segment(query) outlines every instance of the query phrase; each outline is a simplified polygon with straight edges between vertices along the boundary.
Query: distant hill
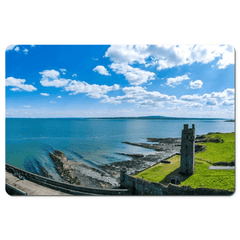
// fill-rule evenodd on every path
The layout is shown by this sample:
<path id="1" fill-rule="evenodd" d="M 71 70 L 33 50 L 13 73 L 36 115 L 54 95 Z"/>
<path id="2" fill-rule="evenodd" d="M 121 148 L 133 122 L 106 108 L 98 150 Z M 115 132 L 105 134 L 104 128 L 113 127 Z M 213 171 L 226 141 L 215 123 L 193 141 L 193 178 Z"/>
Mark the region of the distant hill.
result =
<path id="1" fill-rule="evenodd" d="M 70 117 L 52 118 L 17 118 L 20 119 L 47 119 L 51 120 L 56 119 L 93 119 L 148 119 L 165 120 L 221 120 L 227 122 L 234 122 L 236 121 L 232 119 L 222 118 L 193 118 L 175 117 L 157 116 L 142 116 L 138 117 Z M 15 119 L 11 117 L 10 117 L 6 117 L 6 119 Z"/>
<path id="2" fill-rule="evenodd" d="M 150 119 L 167 120 L 229 120 L 225 118 L 191 118 L 175 117 L 158 116 L 141 116 L 139 117 L 101 117 L 87 118 L 90 119 Z"/>

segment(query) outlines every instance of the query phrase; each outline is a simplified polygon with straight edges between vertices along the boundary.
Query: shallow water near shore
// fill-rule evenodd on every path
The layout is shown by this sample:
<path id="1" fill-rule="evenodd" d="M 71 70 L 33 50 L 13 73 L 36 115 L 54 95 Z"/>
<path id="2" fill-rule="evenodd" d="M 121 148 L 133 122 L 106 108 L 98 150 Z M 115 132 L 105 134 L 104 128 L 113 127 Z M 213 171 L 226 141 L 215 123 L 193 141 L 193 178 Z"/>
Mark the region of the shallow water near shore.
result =
<path id="1" fill-rule="evenodd" d="M 196 131 L 196 135 L 205 134 L 212 132 L 234 132 L 234 122 L 225 122 L 221 120 L 169 120 L 147 119 L 20 119 L 6 118 L 6 162 L 15 166 L 34 173 L 40 173 L 39 167 L 42 166 L 54 176 L 55 180 L 59 178 L 53 163 L 48 154 L 49 151 L 60 150 L 71 160 L 84 162 L 97 167 L 104 164 L 110 164 L 114 162 L 129 160 L 131 158 L 117 153 L 136 154 L 153 154 L 154 150 L 143 148 L 122 143 L 126 141 L 135 143 L 140 142 L 147 142 L 147 138 L 164 138 L 173 137 L 180 138 L 183 124 L 195 124 Z"/>

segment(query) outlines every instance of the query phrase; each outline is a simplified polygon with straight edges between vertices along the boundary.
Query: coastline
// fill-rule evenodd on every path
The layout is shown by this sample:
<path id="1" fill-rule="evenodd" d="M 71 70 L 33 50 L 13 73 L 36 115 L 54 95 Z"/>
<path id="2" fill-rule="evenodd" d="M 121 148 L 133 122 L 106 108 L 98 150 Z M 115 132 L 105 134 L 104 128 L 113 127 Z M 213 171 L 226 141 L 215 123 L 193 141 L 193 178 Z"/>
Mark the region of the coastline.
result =
<path id="1" fill-rule="evenodd" d="M 115 176 L 118 177 L 120 176 L 120 170 L 125 167 L 127 169 L 126 173 L 132 175 L 134 175 L 141 171 L 158 163 L 176 154 L 180 154 L 180 149 L 181 139 L 179 138 L 147 138 L 147 141 L 152 143 L 137 143 L 123 142 L 126 144 L 132 145 L 144 148 L 156 150 L 153 154 L 143 155 L 136 153 L 131 154 L 119 153 L 120 154 L 131 157 L 131 160 L 116 162 L 109 164 L 101 165 L 100 167 L 106 171 L 113 173 L 115 173 Z"/>
<path id="2" fill-rule="evenodd" d="M 49 152 L 49 155 L 53 162 L 57 171 L 63 182 L 74 184 L 87 187 L 108 188 L 114 188 L 119 187 L 120 177 L 120 171 L 122 168 L 126 168 L 128 174 L 133 175 L 137 174 L 145 169 L 163 161 L 172 156 L 180 153 L 180 148 L 181 138 L 151 138 L 147 139 L 149 143 L 137 143 L 123 142 L 126 144 L 134 145 L 140 147 L 152 149 L 156 151 L 152 154 L 145 155 L 136 153 L 129 154 L 123 153 L 118 153 L 118 154 L 130 157 L 132 159 L 124 161 L 116 162 L 110 164 L 98 165 L 98 169 L 85 163 L 79 162 L 75 162 L 69 159 L 65 156 L 63 152 L 56 150 L 53 152 Z M 45 171 L 44 172 L 45 176 L 51 177 L 51 175 Z"/>
<path id="3" fill-rule="evenodd" d="M 120 172 L 122 168 L 126 168 L 126 173 L 130 175 L 135 175 L 144 170 L 166 160 L 167 159 L 175 155 L 179 155 L 181 147 L 181 138 L 147 138 L 147 143 L 138 142 L 140 143 L 123 142 L 123 143 L 140 147 L 154 150 L 154 153 L 145 155 L 137 153 L 137 152 L 129 154 L 125 153 L 118 153 L 118 154 L 130 157 L 130 160 L 115 162 L 110 164 L 98 165 L 97 168 L 93 166 L 88 165 L 87 163 L 77 162 L 67 159 L 63 152 L 56 150 L 53 153 L 49 152 L 49 155 L 53 161 L 56 169 L 63 181 L 74 184 L 79 184 L 80 186 L 100 188 L 115 188 L 119 187 L 120 179 Z M 210 139 L 206 140 L 206 136 L 210 134 L 209 132 L 208 134 L 196 136 L 195 152 L 200 152 L 205 150 L 205 146 L 196 144 L 201 142 L 212 141 L 216 142 L 216 139 Z M 44 173 L 47 174 L 51 177 L 49 173 Z"/>
<path id="4" fill-rule="evenodd" d="M 99 169 L 84 163 L 80 162 L 76 162 L 71 160 L 66 157 L 64 153 L 56 149 L 53 153 L 49 152 L 49 155 L 53 162 L 56 170 L 60 176 L 63 182 L 87 187 L 102 188 L 108 188 L 111 186 L 117 186 L 118 184 L 117 180 L 109 173 L 104 171 L 99 170 Z"/>

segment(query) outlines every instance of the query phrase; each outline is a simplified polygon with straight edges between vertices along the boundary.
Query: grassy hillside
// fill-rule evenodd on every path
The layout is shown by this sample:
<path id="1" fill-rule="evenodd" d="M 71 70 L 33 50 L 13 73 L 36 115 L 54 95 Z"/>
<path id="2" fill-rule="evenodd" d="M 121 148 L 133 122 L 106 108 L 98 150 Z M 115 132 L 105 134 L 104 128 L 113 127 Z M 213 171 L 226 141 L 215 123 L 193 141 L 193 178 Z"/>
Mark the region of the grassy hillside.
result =
<path id="1" fill-rule="evenodd" d="M 200 145 L 205 145 L 207 150 L 208 151 L 201 152 L 197 154 L 196 153 L 196 158 L 199 159 L 207 160 L 212 164 L 219 162 L 230 162 L 235 159 L 235 133 L 225 133 L 223 134 L 216 134 L 206 135 L 207 140 L 208 139 L 218 139 L 224 141 L 218 143 L 212 142 L 208 142 L 200 143 Z"/>
<path id="2" fill-rule="evenodd" d="M 207 142 L 199 143 L 206 146 L 206 151 L 195 154 L 195 170 L 193 175 L 186 177 L 179 175 L 178 172 L 180 165 L 180 156 L 175 156 L 169 159 L 172 163 L 170 164 L 158 164 L 136 175 L 136 177 L 142 178 L 154 182 L 160 182 L 166 184 L 172 176 L 177 176 L 181 181 L 180 186 L 190 186 L 193 188 L 197 188 L 201 187 L 205 188 L 222 189 L 234 191 L 235 187 L 235 170 L 209 170 L 209 166 L 214 165 L 218 163 L 229 163 L 235 160 L 235 133 L 226 133 L 222 134 L 214 134 L 206 135 L 206 138 L 211 141 L 217 139 L 220 141 L 218 142 Z"/>

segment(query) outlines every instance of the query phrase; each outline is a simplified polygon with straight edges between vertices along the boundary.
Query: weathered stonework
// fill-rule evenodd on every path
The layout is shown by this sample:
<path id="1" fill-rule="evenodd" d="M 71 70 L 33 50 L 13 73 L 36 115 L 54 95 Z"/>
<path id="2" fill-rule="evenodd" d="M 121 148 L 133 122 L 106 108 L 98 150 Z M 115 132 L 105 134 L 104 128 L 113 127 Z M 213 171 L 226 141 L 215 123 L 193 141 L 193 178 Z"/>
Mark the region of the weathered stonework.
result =
<path id="1" fill-rule="evenodd" d="M 188 128 L 188 124 L 184 124 L 184 129 L 182 130 L 181 147 L 181 162 L 180 169 L 179 173 L 184 174 L 193 174 L 194 170 L 195 149 L 195 128 L 194 124 L 192 124 L 192 128 Z"/>
<path id="2" fill-rule="evenodd" d="M 204 196 L 211 195 L 231 195 L 235 192 L 231 191 L 218 189 L 198 188 L 194 189 L 188 186 L 179 186 L 175 184 L 170 183 L 166 185 L 160 183 L 150 182 L 146 180 L 131 176 L 127 174 L 126 173 L 126 169 L 121 170 L 121 177 L 120 175 L 121 183 L 121 187 L 129 189 L 131 191 L 131 195 L 152 195 L 150 196 L 157 195 L 159 196 L 164 195 L 168 195 L 172 196 L 181 195 L 206 195 Z"/>

